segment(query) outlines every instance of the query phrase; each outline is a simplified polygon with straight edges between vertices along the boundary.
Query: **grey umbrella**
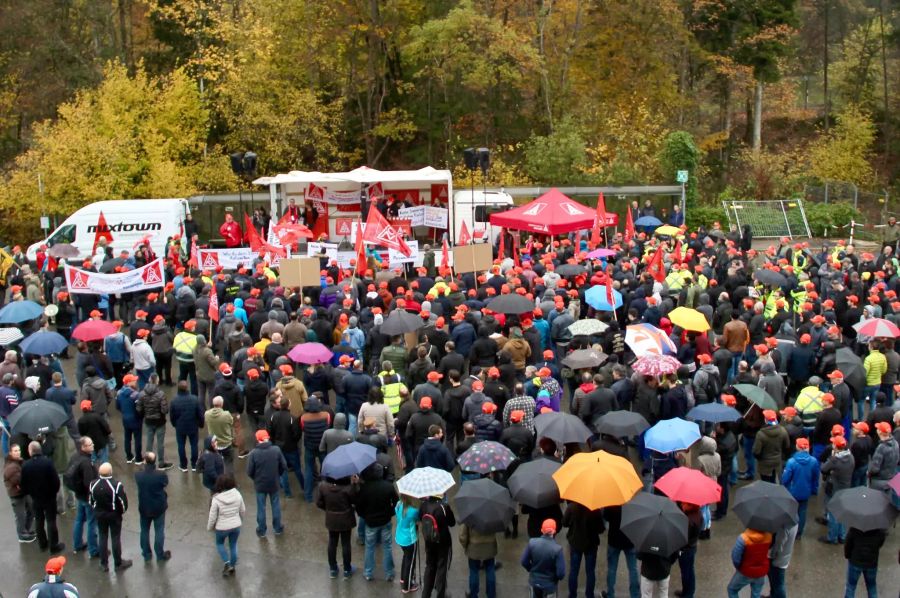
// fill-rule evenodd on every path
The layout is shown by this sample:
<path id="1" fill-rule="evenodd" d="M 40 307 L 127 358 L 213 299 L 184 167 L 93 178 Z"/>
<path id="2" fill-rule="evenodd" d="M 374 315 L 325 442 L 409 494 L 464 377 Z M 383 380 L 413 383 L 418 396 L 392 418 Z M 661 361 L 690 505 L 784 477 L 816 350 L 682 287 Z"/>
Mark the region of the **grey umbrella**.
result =
<path id="1" fill-rule="evenodd" d="M 688 538 L 688 518 L 673 502 L 667 498 L 640 491 L 635 497 L 623 506 L 620 529 L 633 543 L 637 551 L 647 553 L 662 555 L 667 557 L 686 546 Z"/>
<path id="2" fill-rule="evenodd" d="M 534 419 L 535 428 L 537 437 L 546 437 L 560 443 L 584 443 L 592 436 L 591 430 L 577 417 L 568 413 L 552 412 L 539 415 Z"/>
<path id="3" fill-rule="evenodd" d="M 113 272 L 116 267 L 124 266 L 126 260 L 122 258 L 114 258 L 104 261 L 99 270 L 102 273 L 109 273 Z"/>
<path id="4" fill-rule="evenodd" d="M 601 352 L 590 349 L 582 349 L 574 351 L 561 360 L 562 364 L 567 366 L 572 369 L 582 369 L 598 367 L 606 361 L 607 355 Z"/>
<path id="5" fill-rule="evenodd" d="M 491 300 L 487 305 L 488 308 L 497 313 L 510 314 L 516 314 L 529 313 L 533 311 L 535 307 L 534 302 L 526 297 L 518 294 L 511 293 L 498 296 Z"/>
<path id="6" fill-rule="evenodd" d="M 482 533 L 497 533 L 505 530 L 516 511 L 516 507 L 507 489 L 493 481 L 485 478 L 464 482 L 456 494 L 454 500 L 457 519 L 469 526 Z"/>
<path id="7" fill-rule="evenodd" d="M 621 438 L 636 436 L 642 433 L 651 426 L 643 416 L 635 412 L 622 410 L 608 412 L 600 418 L 594 425 L 595 429 L 598 433 L 605 434 Z"/>
<path id="8" fill-rule="evenodd" d="M 67 243 L 61 243 L 53 245 L 48 251 L 48 253 L 51 257 L 60 258 L 73 258 L 78 256 L 80 252 L 77 247 Z"/>
<path id="9" fill-rule="evenodd" d="M 760 269 L 755 271 L 753 276 L 755 280 L 765 285 L 776 287 L 781 287 L 787 284 L 787 280 L 785 276 L 772 270 L 766 269 Z"/>
<path id="10" fill-rule="evenodd" d="M 854 391 L 856 397 L 861 399 L 865 383 L 865 373 L 862 361 L 850 348 L 842 347 L 836 350 L 836 366 L 844 375 L 844 380 Z"/>
<path id="11" fill-rule="evenodd" d="M 883 491 L 861 486 L 836 492 L 828 504 L 828 509 L 838 521 L 849 527 L 853 527 L 863 531 L 869 531 L 879 529 L 889 529 L 898 513 L 891 504 L 887 494 Z"/>
<path id="12" fill-rule="evenodd" d="M 555 269 L 556 273 L 564 277 L 576 276 L 584 273 L 587 271 L 586 267 L 580 264 L 564 264 L 559 266 Z"/>
<path id="13" fill-rule="evenodd" d="M 381 332 L 390 336 L 399 335 L 415 331 L 424 326 L 424 322 L 421 317 L 401 309 L 395 309 L 381 325 Z"/>
<path id="14" fill-rule="evenodd" d="M 788 490 L 782 486 L 762 481 L 757 481 L 739 489 L 736 494 L 733 509 L 736 514 L 743 524 L 750 528 L 767 532 L 775 533 L 791 526 L 798 522 L 798 504 Z"/>
<path id="15" fill-rule="evenodd" d="M 559 489 L 552 476 L 561 466 L 559 462 L 546 458 L 538 458 L 518 466 L 508 480 L 508 488 L 513 499 L 522 504 L 534 508 L 541 508 L 555 505 L 560 502 Z"/>

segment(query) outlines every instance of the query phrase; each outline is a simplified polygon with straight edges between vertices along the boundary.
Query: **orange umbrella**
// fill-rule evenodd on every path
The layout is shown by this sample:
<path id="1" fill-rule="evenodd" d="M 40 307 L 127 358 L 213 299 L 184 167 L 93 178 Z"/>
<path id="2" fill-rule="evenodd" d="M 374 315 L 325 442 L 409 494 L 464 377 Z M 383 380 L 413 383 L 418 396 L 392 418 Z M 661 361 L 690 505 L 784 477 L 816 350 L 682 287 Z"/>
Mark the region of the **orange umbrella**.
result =
<path id="1" fill-rule="evenodd" d="M 626 459 L 604 451 L 598 451 L 589 453 L 580 453 L 573 456 L 560 468 L 552 476 L 558 487 L 562 499 L 576 502 L 591 510 L 612 506 L 620 506 L 629 501 L 643 486 L 631 463 Z"/>

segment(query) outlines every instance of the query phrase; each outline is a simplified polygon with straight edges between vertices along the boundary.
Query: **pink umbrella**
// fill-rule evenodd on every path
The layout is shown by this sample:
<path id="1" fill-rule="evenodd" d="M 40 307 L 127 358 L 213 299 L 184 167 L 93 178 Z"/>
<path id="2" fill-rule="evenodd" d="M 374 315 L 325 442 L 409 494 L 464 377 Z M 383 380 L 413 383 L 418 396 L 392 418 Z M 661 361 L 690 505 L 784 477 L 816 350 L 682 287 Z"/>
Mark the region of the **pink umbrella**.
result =
<path id="1" fill-rule="evenodd" d="M 317 342 L 306 342 L 295 346 L 288 354 L 288 357 L 297 363 L 308 364 L 315 364 L 326 363 L 332 358 L 333 354 L 329 349 L 322 344 Z"/>
<path id="2" fill-rule="evenodd" d="M 659 376 L 676 372 L 682 365 L 678 360 L 671 356 L 667 355 L 661 355 L 649 353 L 638 358 L 633 367 L 634 371 L 640 374 L 650 376 Z"/>
<path id="3" fill-rule="evenodd" d="M 894 324 L 887 320 L 879 318 L 873 318 L 853 325 L 853 328 L 860 334 L 869 337 L 882 337 L 893 338 L 900 337 L 900 329 Z"/>
<path id="4" fill-rule="evenodd" d="M 617 255 L 617 251 L 605 248 L 599 248 L 587 254 L 587 257 L 593 259 L 597 259 L 605 257 L 611 257 Z"/>
<path id="5" fill-rule="evenodd" d="M 72 338 L 86 342 L 93 341 L 99 341 L 104 339 L 108 336 L 115 333 L 117 329 L 112 323 L 105 320 L 87 320 L 76 326 L 71 335 Z"/>
<path id="6" fill-rule="evenodd" d="M 892 479 L 889 483 L 890 488 L 900 497 L 900 473 L 897 473 Z"/>
<path id="7" fill-rule="evenodd" d="M 686 467 L 679 467 L 671 470 L 660 478 L 653 486 L 673 500 L 702 506 L 720 501 L 722 488 L 717 482 L 708 477 L 700 471 Z"/>

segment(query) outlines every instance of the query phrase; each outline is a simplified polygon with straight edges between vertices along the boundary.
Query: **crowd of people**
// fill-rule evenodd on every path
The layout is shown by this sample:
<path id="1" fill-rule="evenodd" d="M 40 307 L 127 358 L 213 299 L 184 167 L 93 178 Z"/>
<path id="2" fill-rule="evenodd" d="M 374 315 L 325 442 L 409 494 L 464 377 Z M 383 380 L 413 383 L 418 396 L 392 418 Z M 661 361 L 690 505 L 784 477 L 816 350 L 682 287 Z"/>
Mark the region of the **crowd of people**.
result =
<path id="1" fill-rule="evenodd" d="M 823 543 L 843 544 L 849 597 L 862 576 L 872 597 L 885 530 L 847 529 L 828 512 L 828 499 L 842 489 L 865 485 L 899 502 L 889 483 L 898 471 L 900 359 L 892 338 L 864 338 L 853 325 L 878 317 L 900 325 L 900 280 L 892 247 L 861 255 L 841 241 L 819 253 L 785 239 L 759 252 L 737 231 L 723 232 L 717 225 L 668 239 L 645 233 L 609 239 L 614 256 L 591 260 L 580 234 L 495 247 L 496 263 L 486 272 L 456 273 L 427 249 L 422 268 L 395 268 L 375 260 L 345 267 L 323 258 L 321 286 L 291 289 L 281 286 L 276 269 L 261 259 L 232 271 L 194 269 L 173 252 L 166 252 L 166 285 L 158 291 L 118 296 L 70 294 L 61 285 L 61 269 L 40 279 L 26 265 L 11 274 L 8 301 L 45 297 L 44 281 L 51 280 L 56 317 L 22 325 L 27 331 L 50 327 L 69 339 L 76 325 L 90 319 L 112 320 L 117 332 L 97 341 L 73 343 L 70 355 L 23 355 L 13 347 L 0 365 L 0 417 L 3 421 L 4 478 L 20 541 L 61 556 L 67 548 L 57 532 L 56 515 L 75 509 L 72 549 L 98 559 L 102 571 L 128 569 L 119 538 L 130 502 L 109 461 L 119 445 L 136 481 L 141 553 L 145 561 L 164 561 L 168 470 L 198 474 L 211 495 L 208 522 L 226 576 L 235 576 L 246 505 L 234 476 L 251 478 L 256 497 L 256 536 L 285 533 L 280 499 L 298 492 L 325 512 L 330 577 L 352 577 L 352 535 L 365 547 L 363 576 L 374 580 L 379 545 L 386 580 L 398 579 L 402 593 L 445 596 L 453 528 L 469 564 L 469 596 L 478 597 L 483 570 L 487 597 L 497 596 L 495 573 L 500 536 L 457 523 L 447 495 L 416 499 L 398 493 L 394 481 L 417 467 L 457 470 L 457 458 L 478 441 L 496 440 L 514 451 L 517 465 L 536 459 L 564 460 L 581 451 L 603 450 L 632 459 L 651 490 L 652 482 L 679 465 L 696 468 L 722 485 L 722 500 L 712 505 L 679 504 L 690 522 L 688 544 L 671 556 L 638 552 L 619 528 L 621 507 L 592 511 L 574 502 L 546 508 L 523 508 L 529 541 L 521 558 L 534 597 L 553 596 L 565 580 L 569 595 L 594 595 L 601 534 L 608 536 L 605 596 L 616 596 L 618 560 L 624 554 L 629 579 L 618 595 L 667 596 L 672 565 L 680 564 L 682 597 L 695 596 L 694 557 L 699 541 L 710 538 L 713 522 L 728 515 L 730 490 L 743 479 L 782 483 L 800 504 L 798 525 L 774 534 L 748 528 L 737 538 L 732 555 L 735 571 L 726 593 L 735 597 L 747 584 L 758 597 L 768 579 L 771 596 L 787 596 L 785 576 L 794 542 L 804 537 L 807 508 L 821 490 L 825 497 Z M 734 405 L 742 415 L 739 421 L 700 426 L 704 437 L 687 451 L 662 454 L 645 448 L 642 438 L 595 434 L 586 445 L 559 444 L 535 433 L 534 417 L 549 411 L 568 411 L 593 429 L 601 417 L 617 409 L 637 412 L 649 422 L 685 417 L 691 407 L 708 403 Z M 626 325 L 649 323 L 669 336 L 682 367 L 675 373 L 652 377 L 632 372 L 635 350 L 626 340 Z M 8 418 L 19 405 L 40 398 L 62 405 L 70 419 L 59 430 L 33 437 L 11 433 Z M 377 461 L 358 475 L 336 479 L 320 476 L 324 456 L 353 440 L 376 447 Z M 65 556 L 47 562 L 47 577 L 29 596 L 78 595 L 61 577 Z M 610 284 L 622 295 L 621 308 L 598 312 L 586 299 L 587 288 Z M 693 332 L 674 325 L 668 314 L 681 305 L 704 314 L 710 330 Z M 599 366 L 574 370 L 561 363 L 569 353 L 586 347 L 601 350 L 605 359 Z M 422 320 L 406 335 L 381 332 L 387 317 L 404 309 Z M 491 300 L 509 294 L 525 296 L 534 309 L 507 315 L 491 310 Z M 288 355 L 307 342 L 325 345 L 332 357 L 310 364 Z M 779 409 L 762 409 L 734 385 L 758 386 L 774 399 Z M 573 335 L 570 326 L 584 319 L 599 319 L 605 330 L 591 335 Z M 133 256 L 105 253 L 83 266 L 95 270 L 107 259 L 123 258 L 124 268 L 137 266 Z M 854 385 L 844 365 L 858 359 L 864 382 Z M 68 379 L 59 359 L 75 359 L 75 380 Z M 757 273 L 776 269 L 780 284 L 765 284 Z M 166 458 L 166 437 L 174 432 L 177 457 Z M 512 540 L 519 534 L 518 514 L 503 536 Z M 570 554 L 568 561 L 556 536 L 564 530 Z M 402 550 L 401 566 L 395 571 L 393 542 Z M 425 575 L 417 580 L 416 560 L 424 559 Z M 460 471 L 463 482 L 479 475 Z M 684 224 L 676 209 L 671 222 Z"/>

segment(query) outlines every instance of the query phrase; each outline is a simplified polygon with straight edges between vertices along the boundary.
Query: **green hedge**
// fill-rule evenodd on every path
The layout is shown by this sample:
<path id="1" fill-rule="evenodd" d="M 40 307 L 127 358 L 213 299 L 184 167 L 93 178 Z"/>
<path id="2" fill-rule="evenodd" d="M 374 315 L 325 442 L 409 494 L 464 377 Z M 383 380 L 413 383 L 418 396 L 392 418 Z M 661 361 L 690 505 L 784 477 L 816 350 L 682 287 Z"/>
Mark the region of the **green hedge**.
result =
<path id="1" fill-rule="evenodd" d="M 707 228 L 711 228 L 714 222 L 718 221 L 721 224 L 722 228 L 727 230 L 728 226 L 728 221 L 724 208 L 708 205 L 699 205 L 687 208 L 687 222 L 689 229 L 695 229 L 700 226 L 704 226 Z"/>
<path id="2" fill-rule="evenodd" d="M 838 202 L 826 204 L 822 203 L 805 203 L 804 206 L 811 233 L 816 237 L 825 236 L 826 227 L 835 226 L 843 226 L 854 220 L 858 222 L 862 221 L 862 214 L 850 204 Z M 836 230 L 828 230 L 828 236 L 835 236 Z"/>

